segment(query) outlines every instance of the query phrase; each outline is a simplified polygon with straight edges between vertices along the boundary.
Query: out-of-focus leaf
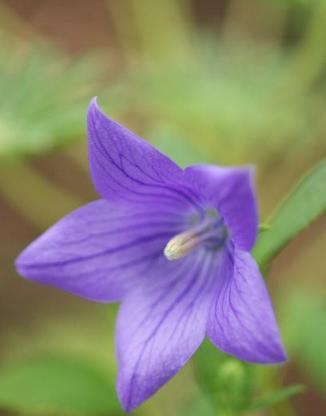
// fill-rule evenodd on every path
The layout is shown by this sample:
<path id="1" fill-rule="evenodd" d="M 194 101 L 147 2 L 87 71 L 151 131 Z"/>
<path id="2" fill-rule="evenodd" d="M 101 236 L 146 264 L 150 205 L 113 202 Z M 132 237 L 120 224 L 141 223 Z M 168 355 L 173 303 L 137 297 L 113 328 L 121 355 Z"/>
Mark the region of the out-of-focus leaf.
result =
<path id="1" fill-rule="evenodd" d="M 303 390 L 303 386 L 296 385 L 275 390 L 266 395 L 266 388 L 270 391 L 272 387 L 269 380 L 275 369 L 246 363 L 229 356 L 218 350 L 207 340 L 205 341 L 197 352 L 194 359 L 195 373 L 200 386 L 214 408 L 218 409 L 223 414 L 247 414 L 246 412 L 256 410 L 267 407 L 272 407 L 284 401 L 291 396 L 299 393 Z M 210 412 L 208 406 L 206 411 Z M 257 400 L 256 397 L 262 397 Z"/>
<path id="2" fill-rule="evenodd" d="M 229 50 L 227 55 L 216 45 L 201 43 L 201 49 L 196 51 L 193 56 L 189 56 L 189 62 L 165 66 L 154 66 L 145 62 L 140 69 L 131 68 L 119 85 L 115 85 L 116 94 L 124 96 L 124 107 L 120 111 L 133 111 L 136 107 L 140 112 L 146 111 L 145 116 L 150 116 L 151 122 L 155 124 L 157 120 L 163 120 L 167 126 L 176 126 L 185 133 L 179 140 L 185 139 L 194 144 L 196 150 L 207 155 L 218 157 L 222 161 L 227 161 L 227 155 L 235 163 L 243 152 L 247 152 L 263 127 L 266 121 L 263 110 L 264 104 L 267 100 L 266 94 L 275 74 L 264 66 L 264 73 L 260 72 L 258 62 L 254 71 L 238 50 Z M 277 64 L 268 57 L 270 69 Z M 251 139 L 246 140 L 249 130 Z M 237 129 L 241 125 L 241 135 Z M 242 71 L 237 71 L 240 66 Z"/>
<path id="3" fill-rule="evenodd" d="M 87 414 L 107 414 L 111 411 L 119 409 L 113 382 L 104 374 L 95 367 L 86 361 L 63 357 L 48 357 L 22 363 L 10 368 L 0 370 L 0 407 L 11 410 L 22 412 L 28 412 L 44 414 L 48 412 Z"/>
<path id="4" fill-rule="evenodd" d="M 170 126 L 164 126 L 162 125 L 157 127 L 148 133 L 148 137 L 152 138 L 152 143 L 165 153 L 172 157 L 180 166 L 185 167 L 192 164 L 204 162 L 208 162 L 204 152 L 200 152 L 192 142 L 186 140 L 183 136 L 183 134 Z"/>
<path id="5" fill-rule="evenodd" d="M 85 109 L 90 98 L 94 93 L 94 89 L 103 70 L 97 56 L 88 54 L 77 58 L 71 58 L 48 43 L 37 41 L 32 41 L 28 44 L 10 34 L 1 32 L 0 37 L 0 156 L 23 154 L 33 154 L 45 151 L 74 139 L 84 136 L 85 122 Z"/>
<path id="6" fill-rule="evenodd" d="M 3 160 L 0 166 L 0 194 L 5 197 L 9 204 L 31 223 L 40 229 L 43 230 L 63 216 L 82 205 L 84 201 L 56 186 L 56 184 L 39 174 L 29 165 L 20 161 L 18 162 L 10 160 L 10 164 Z"/>
<path id="7" fill-rule="evenodd" d="M 305 386 L 301 384 L 296 384 L 298 385 L 289 386 L 274 392 L 260 399 L 255 400 L 250 407 L 249 410 L 252 411 L 258 410 L 270 407 L 272 407 L 277 404 L 282 402 L 293 396 L 301 393 L 305 390 Z"/>
<path id="8" fill-rule="evenodd" d="M 254 249 L 254 256 L 260 264 L 264 265 L 269 261 L 292 239 L 312 222 L 316 218 L 326 210 L 326 162 L 322 161 L 306 175 L 285 199 L 268 221 L 270 225 L 270 229 L 260 234 L 258 241 Z"/>
<path id="9" fill-rule="evenodd" d="M 252 399 L 254 375 L 255 367 L 229 356 L 218 350 L 206 339 L 196 354 L 194 362 L 196 375 L 200 386 L 206 394 L 215 407 L 226 412 L 233 412 L 238 413 L 243 411 L 249 407 Z"/>
<path id="10" fill-rule="evenodd" d="M 112 17 L 125 49 L 127 64 L 121 78 L 110 89 L 108 102 L 113 112 L 123 119 L 131 115 L 141 122 L 139 133 L 150 139 L 152 131 L 159 125 L 176 126 L 180 134 L 178 142 L 184 141 L 184 149 L 191 143 L 199 154 L 203 154 L 208 161 L 227 164 L 272 162 L 274 158 L 278 158 L 278 176 L 286 172 L 288 156 L 295 162 L 302 156 L 312 157 L 315 147 L 322 143 L 325 126 L 322 104 L 325 100 L 325 80 L 323 76 L 324 63 L 323 32 L 318 36 L 310 36 L 311 26 L 319 25 L 305 7 L 291 7 L 290 4 L 299 4 L 301 0 L 260 0 L 270 4 L 262 12 L 258 24 L 263 32 L 266 24 L 267 38 L 272 39 L 270 30 L 275 31 L 272 42 L 257 42 L 241 28 L 239 37 L 231 17 L 229 30 L 233 36 L 224 36 L 229 21 L 227 13 L 222 36 L 216 42 L 216 33 L 198 32 L 193 25 L 194 15 L 182 23 L 178 20 L 180 6 L 170 1 L 162 3 L 154 35 L 152 28 L 151 9 L 156 7 L 153 2 L 146 1 L 142 8 L 136 0 L 127 6 L 122 2 L 109 2 Z M 173 27 L 167 37 L 177 36 L 167 49 L 162 39 L 166 39 L 166 29 L 173 20 Z M 268 11 L 272 3 L 284 10 L 275 10 L 275 22 Z M 279 42 L 285 30 L 293 38 L 291 42 Z M 162 147 L 169 149 L 171 140 L 166 136 L 161 139 Z M 302 0 L 307 6 L 324 3 L 317 0 Z M 247 11 L 251 16 L 256 6 L 254 2 Z M 181 153 L 172 149 L 171 155 Z M 182 15 L 188 16 L 182 7 Z M 313 88 L 318 81 L 318 88 Z M 292 27 L 295 22 L 298 28 Z M 303 49 L 301 43 L 306 45 Z"/>
<path id="11" fill-rule="evenodd" d="M 185 61 L 177 61 L 164 65 L 142 59 L 141 63 L 127 69 L 123 77 L 110 88 L 109 103 L 116 103 L 114 110 L 124 116 L 135 113 L 150 129 L 141 131 L 146 137 L 151 138 L 150 133 L 160 124 L 177 127 L 183 133 L 179 140 L 185 140 L 185 148 L 190 142 L 196 151 L 210 160 L 228 164 L 249 163 L 269 159 L 288 150 L 291 142 L 298 150 L 320 140 L 313 130 L 319 128 L 320 117 L 312 125 L 311 118 L 317 119 L 315 96 L 288 98 L 280 95 L 278 88 L 286 67 L 285 50 L 262 47 L 256 44 L 243 42 L 236 45 L 224 45 L 213 40 L 198 37 L 192 52 Z"/>
<path id="12" fill-rule="evenodd" d="M 326 392 L 326 334 L 325 330 L 326 326 L 326 308 L 325 299 L 323 295 L 323 290 L 319 290 L 315 288 L 299 288 L 292 290 L 287 289 L 281 303 L 281 321 L 287 347 L 291 355 L 297 358 L 297 362 L 308 374 L 310 379 L 314 381 L 316 387 L 323 392 Z"/>
<path id="13" fill-rule="evenodd" d="M 207 400 L 205 396 L 202 395 L 199 399 L 199 397 L 195 397 L 191 403 L 182 411 L 181 415 L 184 416 L 216 416 L 216 411 L 213 407 L 211 403 Z"/>
<path id="14" fill-rule="evenodd" d="M 263 2 L 267 2 L 276 4 L 281 6 L 284 7 L 284 5 L 299 6 L 306 6 L 311 7 L 319 1 L 320 0 L 260 0 Z"/>

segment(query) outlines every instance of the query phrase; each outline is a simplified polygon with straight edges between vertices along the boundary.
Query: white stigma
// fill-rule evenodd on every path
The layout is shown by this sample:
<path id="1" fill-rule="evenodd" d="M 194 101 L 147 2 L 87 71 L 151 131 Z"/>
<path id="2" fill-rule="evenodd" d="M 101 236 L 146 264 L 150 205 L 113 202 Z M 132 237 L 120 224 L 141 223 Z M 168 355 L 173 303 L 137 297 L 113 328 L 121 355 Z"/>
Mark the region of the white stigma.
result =
<path id="1" fill-rule="evenodd" d="M 196 238 L 196 234 L 188 231 L 175 236 L 168 242 L 164 250 L 165 257 L 169 260 L 175 260 L 179 259 L 192 251 L 198 244 L 200 240 Z"/>

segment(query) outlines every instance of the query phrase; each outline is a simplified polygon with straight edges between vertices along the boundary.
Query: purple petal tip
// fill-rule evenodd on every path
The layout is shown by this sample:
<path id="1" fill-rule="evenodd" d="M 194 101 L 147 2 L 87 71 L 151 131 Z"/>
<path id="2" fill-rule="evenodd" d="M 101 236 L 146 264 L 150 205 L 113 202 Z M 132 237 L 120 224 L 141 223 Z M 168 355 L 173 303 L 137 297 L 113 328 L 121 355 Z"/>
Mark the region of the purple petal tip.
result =
<path id="1" fill-rule="evenodd" d="M 98 100 L 96 95 L 95 97 L 92 98 L 89 104 L 87 112 L 87 118 L 88 118 L 93 114 L 91 113 L 101 112 L 101 110 L 98 104 Z"/>

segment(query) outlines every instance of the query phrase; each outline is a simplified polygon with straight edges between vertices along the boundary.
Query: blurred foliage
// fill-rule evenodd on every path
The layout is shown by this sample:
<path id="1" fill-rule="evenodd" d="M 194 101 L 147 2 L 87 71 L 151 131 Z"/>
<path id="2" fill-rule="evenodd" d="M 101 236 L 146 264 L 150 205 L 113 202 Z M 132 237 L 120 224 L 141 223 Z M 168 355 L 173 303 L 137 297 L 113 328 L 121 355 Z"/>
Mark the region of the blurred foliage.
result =
<path id="1" fill-rule="evenodd" d="M 297 236 L 299 232 L 305 228 L 315 219 L 321 214 L 326 212 L 326 194 L 325 190 L 326 178 L 326 161 L 323 161 L 307 174 L 298 184 L 293 191 L 289 192 L 282 204 L 276 210 L 268 221 L 269 229 L 259 235 L 258 241 L 254 249 L 254 255 L 259 264 L 263 266 L 269 261 L 293 238 Z"/>
<path id="2" fill-rule="evenodd" d="M 78 208 L 83 204 L 83 200 L 57 186 L 49 179 L 38 174 L 32 167 L 25 163 L 14 160 L 2 160 L 0 167 L 0 191 L 2 195 L 10 204 L 14 208 L 31 224 L 37 228 L 42 230 L 65 215 L 66 213 Z M 39 199 L 41 194 L 47 205 L 46 209 L 42 209 L 42 205 L 34 203 Z M 22 177 L 24 180 L 23 193 L 21 185 Z"/>
<path id="3" fill-rule="evenodd" d="M 274 368 L 264 367 L 243 362 L 229 356 L 220 351 L 206 339 L 197 352 L 194 360 L 196 373 L 198 378 L 199 385 L 210 400 L 214 408 L 219 409 L 220 415 L 238 415 L 253 411 L 269 408 L 285 401 L 291 396 L 302 393 L 305 388 L 301 385 L 297 385 L 281 388 L 274 386 L 267 388 L 264 377 L 270 377 L 275 372 Z"/>
<path id="4" fill-rule="evenodd" d="M 326 393 L 326 335 L 325 331 L 326 325 L 326 305 L 323 287 L 314 286 L 306 287 L 299 285 L 295 290 L 285 290 L 286 295 L 282 296 L 281 308 L 282 326 L 288 348 L 292 356 L 297 358 L 298 362 L 302 369 L 308 373 L 310 378 L 314 384 L 322 393 Z"/>
<path id="5" fill-rule="evenodd" d="M 326 8 L 317 2 L 301 43 L 291 49 L 281 44 L 268 44 L 254 40 L 244 33 L 228 35 L 228 20 L 224 29 L 225 34 L 218 39 L 214 33 L 206 34 L 195 32 L 187 2 L 173 2 L 168 0 L 165 13 L 155 14 L 156 2 L 131 2 L 132 13 L 127 21 L 117 20 L 119 35 L 123 38 L 128 61 L 125 71 L 109 92 L 108 106 L 113 112 L 141 119 L 144 134 L 183 164 L 192 161 L 192 154 L 197 152 L 208 160 L 223 163 L 266 162 L 288 151 L 290 145 L 297 152 L 309 151 L 321 143 L 320 134 L 325 128 L 321 104 L 325 96 L 326 87 L 323 81 L 317 90 L 314 86 L 325 67 L 326 53 L 321 46 L 326 34 L 324 22 Z M 111 11 L 120 16 L 125 6 L 118 2 L 109 2 Z M 164 40 L 167 27 L 171 28 L 173 40 Z M 157 15 L 154 32 L 150 16 Z M 178 22 L 178 37 L 174 36 L 176 29 L 171 22 Z M 186 157 L 188 152 L 180 154 L 179 148 L 189 150 L 189 161 Z M 161 45 L 169 45 L 168 51 Z M 180 16 L 184 17 L 180 25 Z M 167 138 L 166 130 L 171 138 Z"/>
<path id="6" fill-rule="evenodd" d="M 310 8 L 316 6 L 316 4 L 320 1 L 324 1 L 322 0 L 259 0 L 263 2 L 269 2 L 278 5 L 283 5 L 281 6 L 288 5 L 299 8 L 303 6 L 303 7 Z"/>
<path id="7" fill-rule="evenodd" d="M 297 384 L 292 386 L 281 389 L 263 397 L 256 400 L 252 404 L 249 409 L 251 411 L 257 411 L 257 410 L 270 408 L 280 403 L 285 401 L 291 397 L 295 395 L 300 394 L 304 392 L 305 388 L 302 384 Z"/>
<path id="8" fill-rule="evenodd" d="M 194 362 L 195 364 L 195 370 L 198 377 L 199 385 L 212 401 L 215 408 L 225 412 L 227 415 L 230 411 L 238 413 L 247 410 L 252 400 L 254 385 L 253 387 L 255 367 L 239 361 L 229 356 L 218 350 L 206 339 L 196 354 Z"/>
<path id="9" fill-rule="evenodd" d="M 137 108 L 148 121 L 150 133 L 154 128 L 153 141 L 180 161 L 180 157 L 177 151 L 179 146 L 178 141 L 188 141 L 182 146 L 204 155 L 207 160 L 234 163 L 247 158 L 262 137 L 262 133 L 270 128 L 272 123 L 279 125 L 285 124 L 284 129 L 289 128 L 293 125 L 300 130 L 289 108 L 285 109 L 278 107 L 271 120 L 271 109 L 269 101 L 269 87 L 272 83 L 279 65 L 278 58 L 263 51 L 266 68 L 257 61 L 253 62 L 244 51 L 245 47 L 225 48 L 208 43 L 206 49 L 202 43 L 190 61 L 170 66 L 162 65 L 158 68 L 152 65 L 142 65 L 140 69 L 131 69 L 126 81 L 116 86 L 118 95 L 124 94 L 127 105 L 122 110 L 130 112 Z M 271 156 L 269 151 L 276 147 L 275 140 L 282 144 L 282 138 L 278 133 L 267 142 L 268 148 L 256 148 L 255 157 L 266 155 Z M 166 124 L 178 126 L 173 135 L 175 148 L 167 143 L 163 135 Z M 146 102 L 146 106 L 141 106 L 141 102 Z M 238 129 L 241 125 L 241 137 Z M 263 154 L 256 154 L 260 149 Z M 150 136 L 148 130 L 145 135 Z"/>
<path id="10" fill-rule="evenodd" d="M 85 111 L 90 97 L 99 86 L 99 82 L 104 72 L 103 60 L 94 54 L 83 55 L 73 59 L 44 40 L 25 41 L 13 34 L 0 30 L 0 156 L 26 154 L 35 154 L 53 149 L 85 135 Z"/>
<path id="11" fill-rule="evenodd" d="M 0 381 L 0 404 L 2 408 L 18 410 L 22 412 L 45 414 L 94 414 L 108 415 L 111 410 L 116 413 L 120 406 L 116 399 L 114 382 L 108 375 L 98 369 L 93 365 L 84 360 L 80 359 L 57 356 L 58 357 L 38 357 L 37 359 L 17 364 L 11 368 L 1 370 Z"/>
<path id="12" fill-rule="evenodd" d="M 43 229 L 66 213 L 81 205 L 80 199 L 59 188 L 50 180 L 40 175 L 30 166 L 21 160 L 23 156 L 35 156 L 68 145 L 71 141 L 85 137 L 85 113 L 90 97 L 95 94 L 102 82 L 107 66 L 103 57 L 98 53 L 87 53 L 72 57 L 58 48 L 51 42 L 34 33 L 5 7 L 0 3 L 0 174 L 0 192 L 6 200 L 30 222 L 37 227 Z M 48 205 L 43 210 L 37 200 L 41 194 Z"/>

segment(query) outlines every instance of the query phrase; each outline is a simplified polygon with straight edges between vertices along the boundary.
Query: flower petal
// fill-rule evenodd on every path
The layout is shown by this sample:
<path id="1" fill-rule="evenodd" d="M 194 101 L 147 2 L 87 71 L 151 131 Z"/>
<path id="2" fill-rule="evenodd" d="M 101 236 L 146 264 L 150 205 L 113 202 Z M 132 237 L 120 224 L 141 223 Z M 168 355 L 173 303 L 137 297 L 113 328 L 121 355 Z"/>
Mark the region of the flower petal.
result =
<path id="1" fill-rule="evenodd" d="M 207 165 L 195 165 L 188 167 L 185 171 L 185 175 L 190 183 L 194 186 L 197 191 L 203 193 L 208 203 L 213 203 L 217 208 L 223 217 L 235 243 L 240 249 L 249 250 L 253 247 L 257 235 L 258 223 L 257 204 L 252 179 L 252 168 L 231 168 Z"/>
<path id="2" fill-rule="evenodd" d="M 214 258 L 199 253 L 174 262 L 170 262 L 164 258 L 158 266 L 150 284 L 140 287 L 136 290 L 129 293 L 124 300 L 119 313 L 117 328 L 117 348 L 119 365 L 118 384 L 118 393 L 121 401 L 126 411 L 130 411 L 147 399 L 172 377 L 187 361 L 199 346 L 205 336 L 209 307 L 211 303 L 211 269 Z"/>
<path id="3" fill-rule="evenodd" d="M 218 293 L 211 309 L 208 327 L 208 336 L 215 345 L 223 351 L 235 356 L 241 360 L 257 363 L 278 363 L 286 360 L 286 355 L 280 337 L 270 299 L 263 279 L 255 262 L 250 253 L 235 248 L 234 259 L 229 253 L 225 260 L 219 284 Z"/>
<path id="4" fill-rule="evenodd" d="M 166 243 L 182 226 L 181 218 L 174 212 L 153 210 L 147 207 L 138 210 L 112 206 L 107 200 L 100 200 L 91 203 L 73 212 L 48 230 L 21 253 L 16 262 L 16 267 L 20 274 L 29 279 L 55 286 L 59 288 L 94 301 L 106 302 L 120 299 L 128 288 L 146 275 L 146 271 L 153 267 L 158 257 L 162 255 Z"/>
<path id="5" fill-rule="evenodd" d="M 111 201 L 139 203 L 145 203 L 174 204 L 180 206 L 191 203 L 196 203 L 197 197 L 190 189 L 186 189 L 183 185 L 183 171 L 170 159 L 148 143 L 106 116 L 99 108 L 94 98 L 89 107 L 87 117 L 87 124 L 90 168 L 94 184 L 98 192 L 102 197 Z"/>

